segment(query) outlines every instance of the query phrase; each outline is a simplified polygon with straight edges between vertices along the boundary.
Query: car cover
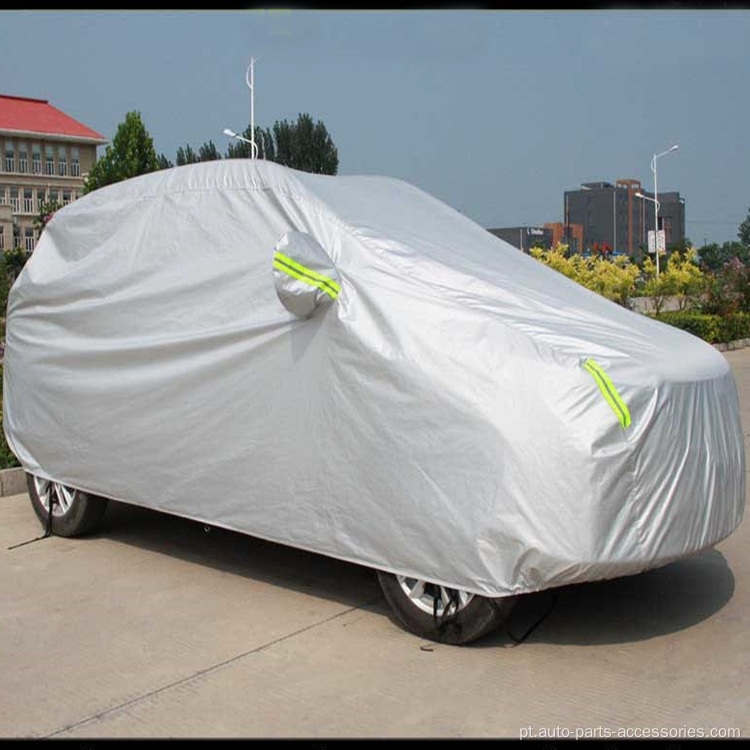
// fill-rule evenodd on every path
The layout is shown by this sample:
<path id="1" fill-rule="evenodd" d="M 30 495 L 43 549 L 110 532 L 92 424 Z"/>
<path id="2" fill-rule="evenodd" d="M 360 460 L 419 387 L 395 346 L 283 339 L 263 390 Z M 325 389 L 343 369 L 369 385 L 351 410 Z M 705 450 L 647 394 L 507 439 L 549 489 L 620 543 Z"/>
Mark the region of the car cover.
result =
<path id="1" fill-rule="evenodd" d="M 4 428 L 9 445 L 27 471 L 87 491 L 380 569 L 488 596 L 500 596 L 639 572 L 709 547 L 730 534 L 741 521 L 745 499 L 745 458 L 736 387 L 726 359 L 708 343 L 608 301 L 520 252 L 424 191 L 398 180 L 380 177 L 312 175 L 258 160 L 222 160 L 160 171 L 96 190 L 56 213 L 10 292 L 4 374 Z"/>

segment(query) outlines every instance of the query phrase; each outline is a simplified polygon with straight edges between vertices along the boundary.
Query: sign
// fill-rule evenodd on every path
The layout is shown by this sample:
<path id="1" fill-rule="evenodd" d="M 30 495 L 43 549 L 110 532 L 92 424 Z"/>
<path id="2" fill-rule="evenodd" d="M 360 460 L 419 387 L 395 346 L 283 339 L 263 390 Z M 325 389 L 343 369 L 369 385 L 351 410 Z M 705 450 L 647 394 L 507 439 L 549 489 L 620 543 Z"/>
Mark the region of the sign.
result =
<path id="1" fill-rule="evenodd" d="M 666 250 L 665 230 L 659 230 L 657 237 L 655 231 L 652 230 L 648 232 L 648 250 L 649 254 L 653 254 L 656 250 L 655 245 L 657 245 L 660 254 L 665 254 Z"/>

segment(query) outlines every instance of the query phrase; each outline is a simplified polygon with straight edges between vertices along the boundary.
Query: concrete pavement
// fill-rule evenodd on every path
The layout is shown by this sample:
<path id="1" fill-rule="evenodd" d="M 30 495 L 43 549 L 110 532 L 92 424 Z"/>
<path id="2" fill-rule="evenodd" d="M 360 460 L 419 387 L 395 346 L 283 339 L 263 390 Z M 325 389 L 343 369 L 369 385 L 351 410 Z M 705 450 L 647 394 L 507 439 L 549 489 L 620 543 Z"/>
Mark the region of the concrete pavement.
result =
<path id="1" fill-rule="evenodd" d="M 42 533 L 25 494 L 0 500 L 0 737 L 254 737 L 519 736 L 520 728 L 697 728 L 740 728 L 743 737 L 750 734 L 750 645 L 750 527 L 746 520 L 735 534 L 712 551 L 639 576 L 560 589 L 555 609 L 524 644 L 516 647 L 503 632 L 461 649 L 422 641 L 392 624 L 373 571 L 236 534 L 137 508 L 111 503 L 101 534 L 72 540 L 55 537 L 8 551 L 7 547 Z M 750 434 L 750 349 L 726 353 L 740 388 L 744 429 Z M 512 617 L 512 629 L 520 634 L 548 605 L 550 593 L 526 596 Z"/>

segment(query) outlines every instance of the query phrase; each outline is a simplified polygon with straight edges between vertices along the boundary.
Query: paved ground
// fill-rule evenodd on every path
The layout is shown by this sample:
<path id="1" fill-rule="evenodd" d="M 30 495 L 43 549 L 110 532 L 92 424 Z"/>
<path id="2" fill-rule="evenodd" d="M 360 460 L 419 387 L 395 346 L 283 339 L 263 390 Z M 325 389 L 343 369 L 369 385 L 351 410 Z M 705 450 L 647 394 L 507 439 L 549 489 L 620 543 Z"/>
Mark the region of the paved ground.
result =
<path id="1" fill-rule="evenodd" d="M 219 530 L 206 534 L 201 525 L 113 503 L 102 534 L 76 541 L 54 538 L 8 551 L 8 546 L 38 535 L 41 530 L 25 495 L 0 500 L 0 736 L 109 737 L 140 736 L 519 736 L 520 728 L 740 728 L 743 737 L 750 734 L 750 645 L 750 522 L 713 551 L 636 577 L 560 589 L 556 608 L 525 644 L 515 647 L 502 632 L 464 649 L 427 643 L 398 629 L 389 619 L 374 574 L 365 569 Z M 744 428 L 750 433 L 750 349 L 727 353 L 741 390 Z M 548 594 L 528 596 L 515 613 L 513 628 L 520 633 L 548 603 Z"/>

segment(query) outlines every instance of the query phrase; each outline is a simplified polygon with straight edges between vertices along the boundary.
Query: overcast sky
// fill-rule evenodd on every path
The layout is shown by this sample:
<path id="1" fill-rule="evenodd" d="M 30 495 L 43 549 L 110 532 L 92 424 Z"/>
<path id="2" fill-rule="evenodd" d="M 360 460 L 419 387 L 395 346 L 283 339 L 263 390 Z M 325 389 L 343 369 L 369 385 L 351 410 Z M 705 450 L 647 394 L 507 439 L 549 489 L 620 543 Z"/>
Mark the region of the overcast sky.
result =
<path id="1" fill-rule="evenodd" d="M 652 190 L 651 156 L 678 142 L 680 150 L 659 160 L 659 190 L 679 190 L 686 200 L 687 234 L 695 242 L 733 240 L 750 204 L 750 53 L 750 11 L 662 10 L 329 12 L 249 10 L 220 12 L 0 12 L 0 93 L 43 98 L 111 139 L 127 110 L 139 109 L 158 150 L 174 161 L 177 146 L 213 140 L 223 153 L 226 148 L 225 126 L 240 132 L 249 122 L 249 93 L 243 79 L 250 55 L 261 58 L 256 67 L 256 124 L 266 126 L 304 111 L 325 122 L 338 148 L 341 174 L 379 174 L 402 178 L 437 196 L 487 228 L 563 220 L 563 191 L 588 181 L 636 178 Z"/>

